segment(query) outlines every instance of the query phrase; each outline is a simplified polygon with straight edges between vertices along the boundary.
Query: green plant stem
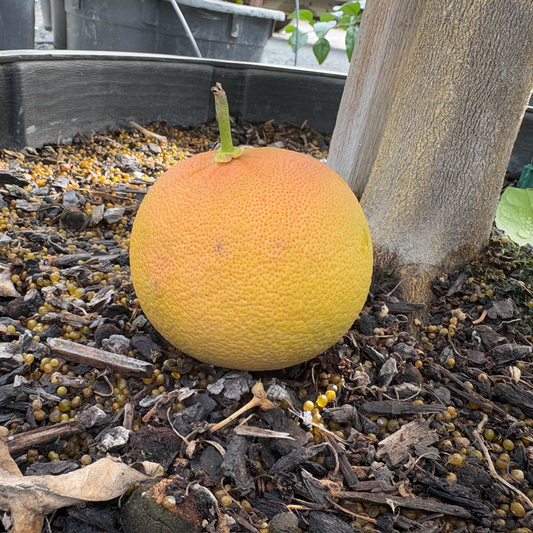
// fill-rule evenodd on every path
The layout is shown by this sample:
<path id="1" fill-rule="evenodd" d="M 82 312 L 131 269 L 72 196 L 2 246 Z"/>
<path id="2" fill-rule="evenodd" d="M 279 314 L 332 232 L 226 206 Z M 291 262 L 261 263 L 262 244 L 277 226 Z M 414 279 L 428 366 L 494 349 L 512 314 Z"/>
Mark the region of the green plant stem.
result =
<path id="1" fill-rule="evenodd" d="M 234 148 L 231 135 L 229 108 L 226 94 L 220 83 L 216 83 L 215 87 L 211 88 L 215 99 L 215 109 L 219 128 L 221 147 L 222 151 L 231 153 Z"/>
<path id="2" fill-rule="evenodd" d="M 215 108 L 220 136 L 220 146 L 214 159 L 218 162 L 225 163 L 237 158 L 243 153 L 244 149 L 239 147 L 235 148 L 232 141 L 230 122 L 229 108 L 226 94 L 220 83 L 217 82 L 211 90 L 212 90 L 215 100 Z"/>

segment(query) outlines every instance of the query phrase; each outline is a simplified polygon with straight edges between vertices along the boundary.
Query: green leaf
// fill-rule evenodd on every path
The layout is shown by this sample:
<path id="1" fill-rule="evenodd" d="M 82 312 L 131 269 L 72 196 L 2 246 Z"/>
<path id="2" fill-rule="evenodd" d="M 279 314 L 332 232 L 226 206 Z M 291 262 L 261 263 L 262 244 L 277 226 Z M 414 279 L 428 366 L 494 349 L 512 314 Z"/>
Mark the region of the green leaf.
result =
<path id="1" fill-rule="evenodd" d="M 304 20 L 309 22 L 313 21 L 313 13 L 308 10 L 302 9 L 300 10 L 299 11 L 299 18 L 300 20 Z M 296 11 L 291 12 L 288 17 L 290 19 L 296 19 Z"/>
<path id="2" fill-rule="evenodd" d="M 351 26 L 353 23 L 352 17 L 350 16 L 342 16 L 338 21 L 339 25 L 342 26 L 346 27 L 347 26 Z"/>
<path id="3" fill-rule="evenodd" d="M 316 58 L 319 64 L 322 64 L 326 58 L 330 50 L 330 44 L 328 40 L 322 37 L 315 42 L 313 46 L 313 51 Z"/>
<path id="4" fill-rule="evenodd" d="M 289 25 L 285 27 L 284 30 L 286 33 L 292 33 L 296 31 L 296 27 L 292 25 Z"/>
<path id="5" fill-rule="evenodd" d="M 360 10 L 360 6 L 359 2 L 355 2 L 351 1 L 353 2 L 347 2 L 338 7 L 339 10 L 348 15 L 358 15 L 358 14 Z"/>
<path id="6" fill-rule="evenodd" d="M 318 38 L 321 39 L 325 37 L 329 30 L 336 26 L 336 21 L 331 21 L 327 22 L 317 22 L 314 26 L 314 30 Z"/>
<path id="7" fill-rule="evenodd" d="M 327 22 L 335 20 L 339 20 L 342 16 L 342 13 L 337 13 L 331 12 L 329 13 L 323 13 L 320 17 L 320 21 L 323 22 Z"/>
<path id="8" fill-rule="evenodd" d="M 294 53 L 298 49 L 302 48 L 306 44 L 308 39 L 308 35 L 307 33 L 300 30 L 298 33 L 298 41 L 296 44 L 296 32 L 292 33 L 288 40 L 288 42 Z"/>
<path id="9" fill-rule="evenodd" d="M 496 218 L 496 226 L 503 231 L 516 243 L 520 245 L 524 245 L 528 243 L 533 245 L 533 189 L 523 189 L 507 187 L 503 193 L 497 207 Z"/>
<path id="10" fill-rule="evenodd" d="M 358 31 L 358 27 L 352 26 L 346 30 L 345 43 L 348 60 L 351 61 L 352 54 L 354 49 L 355 42 Z"/>

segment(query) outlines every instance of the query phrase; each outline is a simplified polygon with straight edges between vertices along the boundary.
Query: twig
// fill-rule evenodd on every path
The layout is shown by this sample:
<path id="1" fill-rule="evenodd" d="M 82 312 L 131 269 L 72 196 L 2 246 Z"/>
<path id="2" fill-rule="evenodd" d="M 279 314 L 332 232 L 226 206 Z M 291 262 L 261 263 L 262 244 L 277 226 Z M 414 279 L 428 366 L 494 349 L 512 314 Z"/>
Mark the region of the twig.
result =
<path id="1" fill-rule="evenodd" d="M 488 312 L 487 309 L 484 309 L 480 317 L 472 322 L 473 325 L 476 325 L 482 323 L 487 315 Z"/>
<path id="2" fill-rule="evenodd" d="M 368 523 L 377 524 L 376 520 L 367 516 L 361 515 L 348 510 L 341 506 L 337 503 L 331 498 L 327 496 L 325 496 L 326 500 L 339 510 L 343 512 L 360 520 L 370 522 Z"/>
<path id="3" fill-rule="evenodd" d="M 259 405 L 263 411 L 274 407 L 274 404 L 267 398 L 267 394 L 261 382 L 259 380 L 252 389 L 252 392 L 254 396 L 248 403 L 225 419 L 210 428 L 211 433 L 217 431 L 237 418 L 245 412 Z"/>
<path id="4" fill-rule="evenodd" d="M 167 138 L 163 136 L 150 131 L 133 121 L 130 121 L 130 124 L 136 129 L 148 137 L 152 137 L 160 141 L 161 142 L 167 143 L 168 139 Z"/>
<path id="5" fill-rule="evenodd" d="M 530 510 L 533 510 L 533 503 L 524 493 L 501 477 L 496 471 L 488 450 L 481 436 L 481 432 L 488 419 L 487 415 L 483 413 L 481 422 L 478 425 L 472 432 L 476 440 L 480 446 L 487 461 L 489 470 L 492 476 L 501 483 L 516 494 L 517 494 Z"/>

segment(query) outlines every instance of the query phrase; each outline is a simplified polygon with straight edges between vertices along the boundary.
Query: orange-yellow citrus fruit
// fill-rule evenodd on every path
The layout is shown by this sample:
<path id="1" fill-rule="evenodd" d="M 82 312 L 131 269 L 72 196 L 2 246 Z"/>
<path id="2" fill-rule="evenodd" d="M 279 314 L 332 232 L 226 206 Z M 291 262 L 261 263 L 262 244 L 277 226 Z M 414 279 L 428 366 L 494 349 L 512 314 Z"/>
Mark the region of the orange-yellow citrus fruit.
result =
<path id="1" fill-rule="evenodd" d="M 322 162 L 304 154 L 273 148 L 251 148 L 229 163 L 214 162 L 215 152 L 202 153 L 177 164 L 164 173 L 151 188 L 140 207 L 133 226 L 130 251 L 132 280 L 143 311 L 156 329 L 179 350 L 204 362 L 224 367 L 251 370 L 279 369 L 305 361 L 321 353 L 340 339 L 357 317 L 366 299 L 372 274 L 372 247 L 368 225 L 357 199 L 342 178 Z"/>

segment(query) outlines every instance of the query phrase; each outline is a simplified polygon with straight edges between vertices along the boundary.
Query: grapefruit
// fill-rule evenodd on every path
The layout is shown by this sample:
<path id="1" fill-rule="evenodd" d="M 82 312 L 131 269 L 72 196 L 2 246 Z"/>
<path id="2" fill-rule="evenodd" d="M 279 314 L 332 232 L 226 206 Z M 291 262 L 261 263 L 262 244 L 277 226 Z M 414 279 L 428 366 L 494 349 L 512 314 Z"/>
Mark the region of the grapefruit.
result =
<path id="1" fill-rule="evenodd" d="M 200 153 L 171 167 L 154 184 L 141 204 L 132 229 L 130 256 L 132 280 L 143 311 L 156 329 L 179 350 L 201 361 L 223 367 L 250 370 L 266 370 L 283 368 L 305 361 L 325 351 L 346 333 L 364 305 L 372 275 L 372 246 L 368 225 L 356 197 L 341 177 L 323 163 L 307 155 L 275 148 L 250 148 L 238 151 L 222 142 L 222 162 L 216 162 L 217 152 Z M 230 131 L 220 123 L 221 135 Z"/>

